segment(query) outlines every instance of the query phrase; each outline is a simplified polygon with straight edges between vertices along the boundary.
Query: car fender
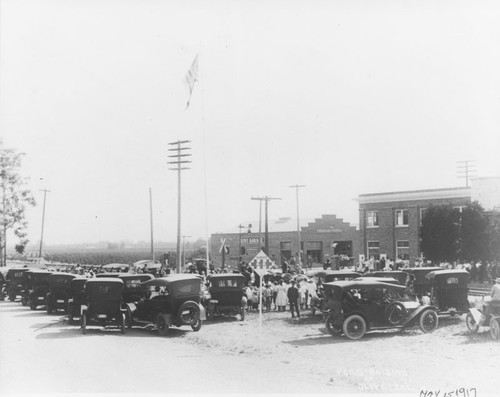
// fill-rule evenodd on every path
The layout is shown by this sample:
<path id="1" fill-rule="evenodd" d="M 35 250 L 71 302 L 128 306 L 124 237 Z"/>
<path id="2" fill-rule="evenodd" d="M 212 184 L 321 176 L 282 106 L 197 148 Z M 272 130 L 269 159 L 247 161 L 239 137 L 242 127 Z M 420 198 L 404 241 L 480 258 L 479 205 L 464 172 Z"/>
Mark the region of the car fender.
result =
<path id="1" fill-rule="evenodd" d="M 137 307 L 135 303 L 127 303 L 123 306 L 125 306 L 125 310 L 129 309 L 132 314 L 137 310 Z"/>
<path id="2" fill-rule="evenodd" d="M 207 317 L 206 316 L 206 311 L 203 305 L 201 304 L 199 304 L 200 310 L 200 318 L 202 321 L 206 321 Z"/>
<path id="3" fill-rule="evenodd" d="M 432 305 L 422 305 L 410 313 L 410 315 L 400 324 L 404 327 L 405 326 L 409 326 L 414 324 L 416 320 L 420 318 L 421 314 L 425 311 L 429 309 L 435 311 L 436 313 L 438 312 L 438 308 Z"/>
<path id="4" fill-rule="evenodd" d="M 476 323 L 476 324 L 480 324 L 481 320 L 483 316 L 482 313 L 478 309 L 474 308 L 470 308 L 469 310 Z"/>

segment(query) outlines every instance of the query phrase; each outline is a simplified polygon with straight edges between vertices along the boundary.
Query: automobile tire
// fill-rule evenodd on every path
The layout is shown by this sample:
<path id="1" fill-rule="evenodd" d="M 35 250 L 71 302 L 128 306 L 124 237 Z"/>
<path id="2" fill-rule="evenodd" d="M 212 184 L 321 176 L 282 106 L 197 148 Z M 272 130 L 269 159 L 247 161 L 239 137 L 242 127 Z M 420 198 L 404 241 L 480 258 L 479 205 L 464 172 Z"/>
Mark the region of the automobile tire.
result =
<path id="1" fill-rule="evenodd" d="M 406 318 L 407 314 L 407 310 L 404 305 L 400 302 L 395 301 L 391 303 L 386 307 L 385 312 L 385 318 L 388 323 L 393 326 L 397 326 Z"/>
<path id="2" fill-rule="evenodd" d="M 497 318 L 492 317 L 489 324 L 490 328 L 490 335 L 493 340 L 500 340 L 500 330 L 499 319 Z"/>
<path id="3" fill-rule="evenodd" d="M 180 306 L 177 312 L 177 317 L 182 320 L 183 323 L 187 325 L 194 325 L 200 317 L 200 309 L 197 303 L 193 301 L 186 301 Z M 185 311 L 188 311 L 188 313 L 184 314 Z"/>
<path id="4" fill-rule="evenodd" d="M 87 318 L 86 313 L 83 313 L 81 316 L 81 322 L 82 334 L 86 334 L 86 328 Z"/>
<path id="5" fill-rule="evenodd" d="M 245 308 L 242 306 L 240 309 L 240 320 L 243 321 L 245 320 Z"/>
<path id="6" fill-rule="evenodd" d="M 191 326 L 193 331 L 196 332 L 197 332 L 201 329 L 202 325 L 202 323 L 201 319 L 198 319 L 198 320 L 195 324 Z"/>
<path id="7" fill-rule="evenodd" d="M 437 314 L 434 310 L 430 309 L 426 309 L 421 315 L 419 320 L 419 324 L 421 329 L 424 333 L 429 333 L 434 331 L 438 326 L 438 316 Z"/>
<path id="8" fill-rule="evenodd" d="M 29 299 L 29 306 L 31 310 L 36 310 L 37 306 L 36 302 L 33 300 Z"/>
<path id="9" fill-rule="evenodd" d="M 479 326 L 476 322 L 474 318 L 470 312 L 466 315 L 465 319 L 466 325 L 470 332 L 474 333 L 478 332 L 479 328 Z"/>
<path id="10" fill-rule="evenodd" d="M 12 294 L 9 295 L 9 300 L 13 302 L 14 301 L 15 301 L 16 296 Z"/>
<path id="11" fill-rule="evenodd" d="M 326 317 L 325 324 L 326 328 L 329 333 L 333 336 L 340 336 L 342 330 L 335 326 L 335 319 L 333 315 L 331 314 L 330 314 Z"/>
<path id="12" fill-rule="evenodd" d="M 343 323 L 343 332 L 349 339 L 353 340 L 357 340 L 362 338 L 366 332 L 366 323 L 364 319 L 359 315 L 350 315 Z"/>
<path id="13" fill-rule="evenodd" d="M 23 294 L 22 296 L 21 294 L 21 303 L 23 306 L 27 306 L 28 305 L 28 301 L 27 297 Z M 11 300 L 14 301 L 15 299 L 15 297 L 11 298 Z"/>
<path id="14" fill-rule="evenodd" d="M 130 329 L 132 328 L 133 319 L 132 315 L 132 311 L 131 311 L 130 307 L 127 307 L 127 311 L 126 318 L 127 328 Z"/>
<path id="15" fill-rule="evenodd" d="M 169 326 L 166 319 L 166 315 L 162 313 L 158 313 L 156 320 L 156 324 L 158 331 L 159 335 L 163 336 L 167 335 L 169 330 Z"/>

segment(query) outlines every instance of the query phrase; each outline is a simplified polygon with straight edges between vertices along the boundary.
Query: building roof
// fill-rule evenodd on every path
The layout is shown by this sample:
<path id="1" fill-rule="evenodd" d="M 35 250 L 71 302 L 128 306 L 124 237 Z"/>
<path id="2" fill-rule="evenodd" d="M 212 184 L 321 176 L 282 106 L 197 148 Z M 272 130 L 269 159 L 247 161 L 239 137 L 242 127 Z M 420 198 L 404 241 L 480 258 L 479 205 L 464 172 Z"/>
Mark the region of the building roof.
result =
<path id="1" fill-rule="evenodd" d="M 408 191 L 390 192 L 362 194 L 353 200 L 357 201 L 360 204 L 389 202 L 422 200 L 437 199 L 466 198 L 470 199 L 471 195 L 471 189 L 467 187 L 455 187 L 453 188 L 449 188 L 431 189 Z"/>

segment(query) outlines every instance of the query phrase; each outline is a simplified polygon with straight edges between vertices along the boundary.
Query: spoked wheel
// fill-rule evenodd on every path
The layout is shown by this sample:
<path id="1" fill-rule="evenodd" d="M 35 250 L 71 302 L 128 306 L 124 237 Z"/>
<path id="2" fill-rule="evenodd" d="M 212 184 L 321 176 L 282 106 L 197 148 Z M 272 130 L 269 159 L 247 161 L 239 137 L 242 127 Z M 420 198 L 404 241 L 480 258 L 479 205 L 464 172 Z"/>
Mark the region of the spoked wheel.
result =
<path id="1" fill-rule="evenodd" d="M 200 330 L 202 326 L 202 322 L 201 319 L 198 319 L 198 320 L 195 324 L 191 326 L 193 331 L 197 332 L 198 331 Z"/>
<path id="2" fill-rule="evenodd" d="M 394 326 L 398 325 L 406 318 L 407 314 L 407 310 L 404 305 L 400 302 L 392 302 L 386 307 L 385 314 L 386 319 L 388 323 Z"/>
<path id="3" fill-rule="evenodd" d="M 166 315 L 159 313 L 157 316 L 156 323 L 156 327 L 157 325 L 159 335 L 164 336 L 166 336 L 167 335 L 169 330 L 169 326 L 166 320 Z"/>
<path id="4" fill-rule="evenodd" d="M 81 316 L 81 325 L 82 333 L 85 334 L 86 334 L 87 317 L 85 312 Z"/>
<path id="5" fill-rule="evenodd" d="M 438 326 L 438 316 L 437 314 L 434 310 L 428 309 L 421 314 L 419 321 L 419 324 L 421 329 L 424 333 L 428 333 L 434 331 Z"/>
<path id="6" fill-rule="evenodd" d="M 490 321 L 490 335 L 492 339 L 496 340 L 500 340 L 500 329 L 499 320 L 498 316 L 497 318 L 492 317 Z"/>
<path id="7" fill-rule="evenodd" d="M 475 333 L 478 331 L 479 327 L 471 313 L 467 313 L 465 320 L 466 324 L 466 325 L 470 332 Z"/>
<path id="8" fill-rule="evenodd" d="M 197 303 L 193 301 L 187 301 L 182 304 L 177 312 L 177 316 L 181 319 L 184 324 L 189 325 L 194 325 L 200 317 L 200 309 Z"/>
<path id="9" fill-rule="evenodd" d="M 344 321 L 343 326 L 343 332 L 348 338 L 353 340 L 357 340 L 363 337 L 366 332 L 366 322 L 361 316 L 357 315 L 351 315 Z"/>

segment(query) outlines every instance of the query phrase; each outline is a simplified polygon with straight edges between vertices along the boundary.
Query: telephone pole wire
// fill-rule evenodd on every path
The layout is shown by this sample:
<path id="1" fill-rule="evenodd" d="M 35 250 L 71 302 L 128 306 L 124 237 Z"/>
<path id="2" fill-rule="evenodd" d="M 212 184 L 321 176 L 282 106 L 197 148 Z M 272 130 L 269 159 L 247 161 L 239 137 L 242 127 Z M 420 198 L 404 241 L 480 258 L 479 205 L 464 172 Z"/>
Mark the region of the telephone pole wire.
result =
<path id="1" fill-rule="evenodd" d="M 183 159 L 192 155 L 183 151 L 192 149 L 183 145 L 191 142 L 187 140 L 182 141 L 178 141 L 167 144 L 175 147 L 167 150 L 176 152 L 176 154 L 169 155 L 168 157 L 176 159 L 176 160 L 168 162 L 168 164 L 174 164 L 168 169 L 178 172 L 178 213 L 177 236 L 177 245 L 176 250 L 177 260 L 176 273 L 180 273 L 181 261 L 181 172 L 191 168 L 184 167 L 183 164 L 191 163 L 191 160 Z"/>

